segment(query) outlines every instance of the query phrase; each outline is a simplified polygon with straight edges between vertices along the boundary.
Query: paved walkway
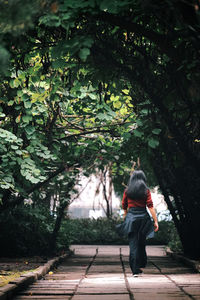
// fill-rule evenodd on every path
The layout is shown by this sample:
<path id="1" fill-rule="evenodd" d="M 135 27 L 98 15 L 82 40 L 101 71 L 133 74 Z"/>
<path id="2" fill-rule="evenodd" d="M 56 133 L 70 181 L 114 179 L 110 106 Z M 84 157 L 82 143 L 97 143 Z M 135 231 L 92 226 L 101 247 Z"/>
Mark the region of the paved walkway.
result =
<path id="1" fill-rule="evenodd" d="M 200 300 L 200 274 L 195 273 L 190 269 L 166 256 L 162 246 L 147 246 L 148 260 L 148 264 L 143 275 L 135 279 L 131 274 L 128 263 L 128 246 L 78 246 L 71 246 L 75 251 L 75 255 L 67 259 L 51 274 L 47 274 L 44 279 L 38 281 L 17 296 L 15 300 L 35 299 L 90 300 L 182 300 L 191 299 L 196 300 Z"/>

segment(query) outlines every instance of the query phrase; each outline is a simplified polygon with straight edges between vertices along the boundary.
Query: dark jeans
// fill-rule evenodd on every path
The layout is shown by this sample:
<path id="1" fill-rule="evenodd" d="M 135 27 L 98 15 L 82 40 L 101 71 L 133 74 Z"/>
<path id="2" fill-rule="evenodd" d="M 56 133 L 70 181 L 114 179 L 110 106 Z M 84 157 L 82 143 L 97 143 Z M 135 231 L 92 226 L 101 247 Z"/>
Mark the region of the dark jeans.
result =
<path id="1" fill-rule="evenodd" d="M 141 236 L 136 232 L 133 232 L 129 234 L 129 246 L 130 250 L 129 259 L 130 268 L 131 268 L 133 274 L 137 274 L 139 271 L 139 269 L 145 267 L 147 263 L 147 258 L 145 246 L 146 246 L 146 238 Z"/>

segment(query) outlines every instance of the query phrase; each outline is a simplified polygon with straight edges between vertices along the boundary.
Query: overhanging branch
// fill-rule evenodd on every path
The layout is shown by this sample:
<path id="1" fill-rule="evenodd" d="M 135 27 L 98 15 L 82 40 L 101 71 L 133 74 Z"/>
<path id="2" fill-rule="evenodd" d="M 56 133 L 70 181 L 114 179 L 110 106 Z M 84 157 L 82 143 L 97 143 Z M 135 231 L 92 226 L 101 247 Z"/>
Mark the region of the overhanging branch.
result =
<path id="1" fill-rule="evenodd" d="M 25 190 L 25 195 L 20 195 L 14 198 L 14 200 L 10 201 L 6 201 L 0 208 L 0 213 L 9 208 L 11 208 L 21 203 L 33 192 L 44 186 L 52 179 L 66 170 L 67 171 L 69 171 L 71 167 L 79 166 L 78 164 L 70 165 L 65 165 L 67 164 L 63 165 L 55 171 L 51 173 L 47 179 L 43 181 L 36 184 L 32 187 L 26 191 Z"/>
<path id="2" fill-rule="evenodd" d="M 95 133 L 108 133 L 106 132 L 112 133 L 114 129 L 113 128 L 113 127 L 118 126 L 123 126 L 125 124 L 132 123 L 130 122 L 123 122 L 121 123 L 117 123 L 105 126 L 106 127 L 111 127 L 112 125 L 112 128 L 106 129 L 100 129 L 103 127 L 98 127 L 98 126 L 93 130 L 83 131 L 79 133 L 71 134 L 65 137 L 58 139 L 56 140 L 58 141 L 65 140 L 71 138 L 82 136 Z M 85 130 L 83 129 L 85 128 L 81 129 L 81 130 Z"/>
<path id="3" fill-rule="evenodd" d="M 136 34 L 140 36 L 144 36 L 145 37 L 156 44 L 162 52 L 172 59 L 177 63 L 181 62 L 180 61 L 180 55 L 181 54 L 177 53 L 177 49 L 172 46 L 173 39 L 166 35 L 158 33 L 148 28 L 125 19 L 125 18 L 117 16 L 114 15 L 109 13 L 104 12 L 99 15 L 95 17 L 98 19 L 104 21 L 112 25 L 118 26 L 123 29 L 130 32 L 134 32 Z"/>

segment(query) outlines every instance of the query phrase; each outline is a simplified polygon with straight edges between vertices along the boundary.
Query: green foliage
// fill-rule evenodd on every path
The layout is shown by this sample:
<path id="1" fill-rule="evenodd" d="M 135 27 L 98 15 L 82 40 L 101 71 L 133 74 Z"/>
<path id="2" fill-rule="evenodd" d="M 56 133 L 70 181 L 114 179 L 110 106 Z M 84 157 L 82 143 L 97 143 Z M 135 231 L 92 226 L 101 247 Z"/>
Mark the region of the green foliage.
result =
<path id="1" fill-rule="evenodd" d="M 1 133 L 0 146 L 1 161 L 0 178 L 0 198 L 2 202 L 0 210 L 6 209 L 10 204 L 27 195 L 32 196 L 31 192 L 42 188 L 50 182 L 53 177 L 71 168 L 79 171 L 78 167 L 88 174 L 103 168 L 107 163 L 112 163 L 113 179 L 116 191 L 120 194 L 128 180 L 132 164 L 140 157 L 142 167 L 146 172 L 150 185 L 159 183 L 165 195 L 178 199 L 172 215 L 180 227 L 181 221 L 186 217 L 193 222 L 198 222 L 199 202 L 195 199 L 199 192 L 199 111 L 198 107 L 199 95 L 199 4 L 191 5 L 187 2 L 167 1 L 158 4 L 151 1 L 87 1 L 24 1 L 18 1 L 4 1 L 0 3 L 0 61 L 1 65 L 0 114 Z M 196 245 L 195 237 L 199 232 L 200 224 L 191 224 L 191 231 L 195 230 L 192 244 Z M 186 204 L 188 198 L 191 202 L 189 210 Z M 199 253 L 200 245 L 194 250 Z"/>
<path id="2" fill-rule="evenodd" d="M 10 56 L 8 51 L 6 49 L 1 46 L 0 47 L 0 61 L 2 68 L 2 70 L 6 70 L 7 69 Z"/>
<path id="3" fill-rule="evenodd" d="M 35 140 L 30 143 L 28 147 L 24 148 L 23 145 L 23 141 L 21 137 L 18 137 L 10 131 L 0 128 L 0 151 L 2 162 L 0 168 L 0 187 L 3 189 L 10 189 L 13 191 L 18 191 L 20 188 L 15 177 L 18 173 L 18 180 L 23 175 L 24 181 L 28 181 L 32 183 L 37 183 L 45 179 L 44 173 L 38 160 L 37 157 L 44 157 L 49 159 L 49 162 L 53 157 L 48 150 L 48 148 L 40 144 L 40 142 Z M 35 130 L 34 127 L 26 127 L 28 134 L 32 134 Z"/>
<path id="4" fill-rule="evenodd" d="M 66 236 L 67 243 L 70 242 L 70 244 L 128 244 L 128 239 L 120 237 L 117 233 L 115 227 L 118 224 L 122 222 L 122 220 L 114 218 L 110 219 L 104 218 L 98 218 L 97 220 L 93 219 L 67 219 L 63 222 L 60 233 L 62 237 Z M 159 231 L 155 234 L 155 238 L 147 240 L 147 245 L 168 245 L 176 244 L 177 240 L 177 233 L 175 236 L 175 228 L 173 222 L 169 221 L 159 221 Z"/>
<path id="5" fill-rule="evenodd" d="M 35 16 L 39 14 L 45 10 L 45 5 L 43 5 L 41 1 L 37 0 L 32 3 L 28 0 L 22 0 L 14 1 L 1 1 L 0 4 L 0 62 L 1 68 L 0 73 L 7 73 L 7 69 L 10 64 L 10 60 L 11 56 L 9 52 L 10 48 L 10 42 L 14 49 L 17 37 L 24 33 L 28 29 L 33 27 L 34 21 Z M 50 1 L 46 0 L 46 7 L 49 5 Z"/>
<path id="6" fill-rule="evenodd" d="M 0 225 L 1 229 L 0 234 L 0 241 L 1 245 L 0 250 L 0 256 L 21 256 L 28 255 L 26 256 L 37 255 L 49 255 L 49 241 L 52 229 L 53 229 L 53 219 L 50 217 L 48 212 L 42 207 L 33 208 L 29 204 L 25 206 L 20 206 L 8 212 L 0 214 Z"/>
<path id="7" fill-rule="evenodd" d="M 171 240 L 171 233 L 174 228 L 174 225 L 172 221 L 161 220 L 163 221 L 159 221 L 159 231 L 155 233 L 154 239 L 148 240 L 148 244 L 163 245 L 168 245 L 168 244 Z"/>
<path id="8" fill-rule="evenodd" d="M 20 206 L 6 214 L 2 213 L 0 219 L 0 224 L 1 228 L 0 237 L 1 246 L 0 253 L 1 256 L 45 255 L 49 255 L 50 251 L 49 246 L 49 242 L 53 229 L 55 218 L 49 215 L 48 211 L 43 207 L 41 205 L 34 209 L 31 205 L 27 204 L 26 206 Z M 128 239 L 119 237 L 115 229 L 116 224 L 119 224 L 122 220 L 116 219 L 98 218 L 100 219 L 64 219 L 61 226 L 57 239 L 56 247 L 55 251 L 60 251 L 68 248 L 70 244 L 128 244 Z M 167 245 L 174 251 L 178 252 L 182 251 L 180 241 L 173 223 L 168 221 L 159 221 L 159 230 L 155 235 L 154 239 L 147 240 L 147 245 Z"/>
<path id="9" fill-rule="evenodd" d="M 98 218 L 97 220 L 93 219 L 71 219 L 64 221 L 62 227 L 61 232 L 65 232 L 70 238 L 70 243 L 75 244 L 122 244 L 128 242 L 119 237 L 115 229 L 115 225 L 120 222 L 114 219 Z"/>
<path id="10" fill-rule="evenodd" d="M 183 248 L 180 239 L 173 221 L 169 221 L 163 220 L 159 222 L 159 231 L 155 233 L 155 237 L 147 242 L 148 244 L 153 245 L 151 244 L 160 245 L 164 245 L 168 246 L 171 250 L 175 252 L 179 252 L 183 253 Z"/>
<path id="11" fill-rule="evenodd" d="M 170 237 L 170 241 L 169 239 L 168 245 L 172 251 L 179 253 L 183 253 L 184 249 L 183 251 L 183 246 L 181 242 L 180 238 L 174 225 L 175 224 L 171 224 Z"/>
<path id="12" fill-rule="evenodd" d="M 65 219 L 62 222 L 62 224 L 57 236 L 56 243 L 56 248 L 55 250 L 59 252 L 64 250 L 68 250 L 73 240 L 71 234 L 71 232 L 69 232 L 70 225 L 69 224 L 68 225 L 69 221 Z"/>

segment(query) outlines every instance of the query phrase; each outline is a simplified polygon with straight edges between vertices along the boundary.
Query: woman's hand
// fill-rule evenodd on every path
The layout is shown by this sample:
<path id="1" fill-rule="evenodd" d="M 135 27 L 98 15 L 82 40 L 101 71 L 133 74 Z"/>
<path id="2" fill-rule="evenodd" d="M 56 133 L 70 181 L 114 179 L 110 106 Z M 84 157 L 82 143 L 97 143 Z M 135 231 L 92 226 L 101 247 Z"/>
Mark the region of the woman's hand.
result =
<path id="1" fill-rule="evenodd" d="M 159 226 L 157 221 L 155 222 L 154 223 L 154 230 L 156 233 L 159 229 Z"/>
<path id="2" fill-rule="evenodd" d="M 125 218 L 127 214 L 127 210 L 124 210 L 123 220 L 124 218 L 125 220 Z"/>
<path id="3" fill-rule="evenodd" d="M 154 222 L 154 231 L 157 232 L 159 228 L 156 214 L 154 207 L 150 207 L 152 208 L 149 208 L 149 210 L 153 218 Z"/>

